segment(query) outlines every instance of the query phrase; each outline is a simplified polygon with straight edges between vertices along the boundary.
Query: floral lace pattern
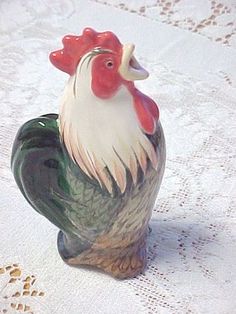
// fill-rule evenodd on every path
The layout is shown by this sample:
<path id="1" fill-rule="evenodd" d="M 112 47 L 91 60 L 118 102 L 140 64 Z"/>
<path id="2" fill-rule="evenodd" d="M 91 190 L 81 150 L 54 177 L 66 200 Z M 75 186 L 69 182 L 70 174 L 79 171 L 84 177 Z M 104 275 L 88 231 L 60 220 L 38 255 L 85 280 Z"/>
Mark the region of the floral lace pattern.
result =
<path id="1" fill-rule="evenodd" d="M 138 14 L 151 19 L 165 23 L 205 36 L 213 41 L 236 48 L 236 4 L 234 1 L 226 0 L 221 1 L 215 0 L 202 0 L 198 1 L 178 0 L 149 0 L 145 1 L 139 0 L 126 1 L 118 0 L 93 0 L 101 3 L 108 4 L 129 12 Z"/>
<path id="2" fill-rule="evenodd" d="M 0 4 L 0 89 L 1 107 L 0 144 L 1 149 L 0 172 L 0 189 L 5 192 L 1 195 L 0 218 L 1 237 L 6 240 L 0 242 L 0 313 L 43 313 L 58 314 L 96 313 L 110 314 L 133 313 L 196 314 L 221 313 L 230 314 L 235 312 L 236 274 L 236 254 L 235 250 L 236 236 L 236 192 L 236 128 L 235 124 L 236 80 L 230 72 L 236 63 L 232 61 L 224 68 L 221 61 L 226 50 L 232 52 L 236 46 L 235 23 L 235 1 L 141 0 L 134 1 L 104 0 L 55 0 L 51 6 L 47 1 L 15 1 L 2 0 Z M 152 56 L 138 58 L 141 64 L 150 70 L 150 78 L 140 83 L 144 92 L 156 99 L 160 108 L 160 116 L 167 142 L 167 161 L 165 175 L 153 214 L 150 226 L 152 230 L 149 240 L 148 267 L 144 275 L 121 283 L 93 271 L 78 269 L 73 270 L 62 263 L 54 248 L 57 230 L 52 227 L 50 235 L 43 228 L 50 228 L 46 221 L 33 212 L 20 195 L 13 180 L 9 164 L 13 139 L 20 125 L 30 119 L 49 112 L 58 112 L 58 99 L 61 94 L 66 78 L 64 74 L 54 70 L 48 61 L 48 53 L 61 46 L 61 37 L 68 33 L 80 33 L 82 28 L 89 25 L 100 30 L 108 29 L 105 23 L 91 20 L 96 16 L 105 21 L 107 7 L 111 16 L 119 22 L 119 33 L 127 33 L 127 26 L 120 23 L 129 15 L 136 19 L 138 24 L 145 29 L 150 22 L 158 37 L 158 26 L 161 21 L 167 34 L 170 28 L 198 37 L 203 51 L 206 41 L 211 42 L 218 56 L 215 60 L 215 68 L 209 81 L 173 69 L 168 58 L 162 64 Z M 23 265 L 30 261 L 38 271 L 47 273 L 39 285 L 31 273 L 24 272 L 22 266 L 15 264 L 16 256 L 23 253 L 24 245 L 29 247 Z M 32 245 L 41 242 L 45 243 L 38 250 L 38 260 L 32 258 Z M 40 240 L 31 238 L 39 228 L 42 235 Z M 27 227 L 23 231 L 22 224 L 27 222 Z M 200 69 L 203 73 L 208 71 L 207 67 Z M 48 246 L 51 238 L 52 246 Z M 29 288 L 27 279 L 31 284 Z"/>
<path id="3" fill-rule="evenodd" d="M 34 275 L 30 275 L 23 271 L 19 264 L 13 264 L 11 265 L 7 265 L 3 267 L 0 267 L 0 313 L 24 313 L 33 314 L 39 313 L 39 306 L 36 306 L 38 302 L 42 311 L 42 307 L 38 299 L 44 297 L 44 292 L 38 289 L 37 279 Z M 44 312 L 47 313 L 47 311 Z"/>

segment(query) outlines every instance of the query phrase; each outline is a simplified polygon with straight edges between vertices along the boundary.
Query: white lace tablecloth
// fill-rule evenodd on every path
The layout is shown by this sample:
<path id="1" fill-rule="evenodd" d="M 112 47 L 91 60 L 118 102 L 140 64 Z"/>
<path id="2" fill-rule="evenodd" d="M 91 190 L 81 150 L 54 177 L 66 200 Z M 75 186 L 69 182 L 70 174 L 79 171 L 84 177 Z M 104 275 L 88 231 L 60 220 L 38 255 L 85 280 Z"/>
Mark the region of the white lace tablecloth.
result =
<path id="1" fill-rule="evenodd" d="M 165 313 L 178 314 L 232 314 L 236 312 L 236 104 L 236 0 L 131 0 L 103 0 L 91 1 L 61 0 L 15 1 L 0 0 L 0 87 L 1 109 L 0 140 L 1 155 L 0 170 L 0 313 L 69 314 L 140 314 Z M 56 245 L 57 229 L 44 218 L 32 210 L 17 188 L 9 167 L 11 146 L 18 127 L 28 119 L 50 112 L 58 112 L 58 100 L 68 76 L 52 67 L 47 58 L 50 51 L 61 48 L 61 36 L 70 33 L 80 34 L 85 26 L 90 26 L 100 31 L 113 30 L 123 42 L 135 42 L 136 54 L 151 74 L 149 79 L 138 84 L 143 90 L 156 100 L 159 105 L 167 144 L 167 162 L 165 175 L 151 221 L 152 232 L 149 240 L 148 267 L 145 274 L 131 280 L 119 281 L 101 273 L 80 268 L 72 268 L 64 264 L 58 255 Z"/>

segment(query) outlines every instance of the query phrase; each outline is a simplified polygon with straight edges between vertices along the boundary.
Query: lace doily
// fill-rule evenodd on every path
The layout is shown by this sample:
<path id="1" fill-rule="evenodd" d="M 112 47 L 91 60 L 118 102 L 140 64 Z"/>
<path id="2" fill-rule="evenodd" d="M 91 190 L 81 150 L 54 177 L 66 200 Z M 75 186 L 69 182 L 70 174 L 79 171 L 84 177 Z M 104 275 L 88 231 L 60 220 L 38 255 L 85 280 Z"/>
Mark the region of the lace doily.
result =
<path id="1" fill-rule="evenodd" d="M 0 191 L 1 195 L 0 218 L 1 241 L 0 246 L 0 313 L 22 312 L 38 314 L 117 313 L 213 314 L 217 313 L 230 314 L 235 312 L 236 276 L 236 192 L 236 116 L 235 105 L 236 101 L 235 16 L 236 6 L 234 1 L 142 0 L 125 1 L 119 0 L 94 1 L 57 0 L 49 5 L 47 1 L 11 1 L 3 0 L 0 4 L 0 87 L 1 109 L 0 144 L 1 150 L 0 173 Z M 119 282 L 100 273 L 83 269 L 73 269 L 62 263 L 56 249 L 57 229 L 33 211 L 20 194 L 13 179 L 10 169 L 11 146 L 17 130 L 22 123 L 41 114 L 58 111 L 58 98 L 61 94 L 66 78 L 65 74 L 53 69 L 48 60 L 48 53 L 60 46 L 62 35 L 69 33 L 79 33 L 87 25 L 99 30 L 110 29 L 129 38 L 134 37 L 139 50 L 139 61 L 151 74 L 148 80 L 139 83 L 140 88 L 156 100 L 160 108 L 160 116 L 167 142 L 167 161 L 165 175 L 152 217 L 148 251 L 148 267 L 145 274 L 131 280 Z M 156 44 L 149 35 L 150 29 L 157 38 L 162 38 L 159 54 L 161 60 L 151 51 Z M 181 50 L 184 67 L 180 66 L 174 55 L 166 53 L 173 48 Z M 177 41 L 184 36 L 191 41 L 187 52 L 182 46 L 184 41 Z M 15 283 L 9 283 L 11 270 L 20 269 L 14 273 Z M 24 289 L 28 276 L 30 281 L 36 280 L 29 289 Z M 149 55 L 142 51 L 144 42 L 149 43 Z M 191 56 L 193 54 L 198 68 L 197 76 Z M 195 54 L 197 47 L 202 54 L 198 60 Z M 212 61 L 211 66 L 203 62 L 207 58 Z M 25 291 L 30 291 L 30 296 L 24 296 Z"/>
<path id="2" fill-rule="evenodd" d="M 182 0 L 145 0 L 147 1 L 137 0 L 126 1 L 118 0 L 93 0 L 101 3 L 108 4 L 129 12 L 141 15 L 145 17 L 165 23 L 205 36 L 213 41 L 236 48 L 236 3 L 231 0 L 225 0 L 221 1 L 215 0 L 200 0 L 196 1 Z"/>
<path id="3" fill-rule="evenodd" d="M 0 268 L 0 313 L 25 313 L 32 314 L 37 313 L 37 309 L 41 311 L 44 307 L 45 314 L 48 312 L 44 305 L 42 300 L 40 303 L 39 299 L 44 297 L 44 292 L 38 289 L 37 279 L 34 275 L 30 275 L 21 268 L 19 264 L 15 264 L 5 266 Z"/>

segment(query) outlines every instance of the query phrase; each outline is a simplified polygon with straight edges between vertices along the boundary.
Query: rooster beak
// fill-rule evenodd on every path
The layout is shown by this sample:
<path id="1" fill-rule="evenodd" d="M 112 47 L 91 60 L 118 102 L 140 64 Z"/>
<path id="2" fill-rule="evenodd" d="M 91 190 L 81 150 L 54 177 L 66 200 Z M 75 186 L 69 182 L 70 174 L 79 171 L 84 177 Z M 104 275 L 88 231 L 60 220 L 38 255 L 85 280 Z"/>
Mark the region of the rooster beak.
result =
<path id="1" fill-rule="evenodd" d="M 124 45 L 123 46 L 123 50 L 121 62 L 119 69 L 119 72 L 122 77 L 126 80 L 131 81 L 138 80 L 142 80 L 146 79 L 149 75 L 149 73 L 143 68 L 140 65 L 133 55 L 133 50 L 134 52 L 135 46 L 132 44 L 126 44 Z"/>

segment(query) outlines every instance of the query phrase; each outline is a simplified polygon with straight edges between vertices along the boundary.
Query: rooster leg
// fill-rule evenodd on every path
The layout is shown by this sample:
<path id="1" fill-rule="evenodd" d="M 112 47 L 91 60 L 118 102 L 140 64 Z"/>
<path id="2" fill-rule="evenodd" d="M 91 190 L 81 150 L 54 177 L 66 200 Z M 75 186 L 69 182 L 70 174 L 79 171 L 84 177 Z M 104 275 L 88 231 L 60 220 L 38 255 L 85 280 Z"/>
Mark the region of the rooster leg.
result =
<path id="1" fill-rule="evenodd" d="M 135 277 L 144 271 L 147 262 L 146 249 L 146 239 L 142 237 L 139 241 L 126 248 L 122 248 L 120 252 L 115 256 L 112 256 L 111 259 L 104 259 L 104 262 L 96 266 L 102 269 L 106 272 L 118 279 L 123 279 Z"/>
<path id="2" fill-rule="evenodd" d="M 93 246 L 74 257 L 66 259 L 67 264 L 75 266 L 83 265 L 86 266 L 94 266 L 100 269 L 118 279 L 122 279 L 131 278 L 136 276 L 142 272 L 146 266 L 146 259 L 147 261 L 146 252 L 146 234 L 136 242 L 129 245 L 130 246 L 111 248 L 107 247 L 103 249 L 99 248 Z"/>

